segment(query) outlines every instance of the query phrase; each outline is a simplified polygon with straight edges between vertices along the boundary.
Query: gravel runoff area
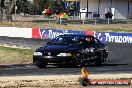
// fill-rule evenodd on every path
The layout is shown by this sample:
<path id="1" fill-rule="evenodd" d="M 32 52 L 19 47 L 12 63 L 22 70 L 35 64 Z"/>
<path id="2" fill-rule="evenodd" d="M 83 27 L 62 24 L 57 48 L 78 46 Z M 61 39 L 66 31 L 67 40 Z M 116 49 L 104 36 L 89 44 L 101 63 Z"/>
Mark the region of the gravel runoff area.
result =
<path id="1" fill-rule="evenodd" d="M 9 47 L 15 48 L 28 49 L 35 49 L 43 45 L 47 45 L 46 44 L 49 40 L 44 39 L 46 40 L 40 39 L 35 39 L 25 38 L 21 38 L 9 37 L 1 36 L 0 39 L 0 46 Z"/>
<path id="2" fill-rule="evenodd" d="M 35 76 L 13 76 L 7 77 L 9 76 L 4 76 L 0 77 L 0 88 L 71 88 L 69 87 L 76 88 L 84 88 L 79 84 L 79 80 L 81 77 L 81 75 L 43 75 L 39 76 L 35 75 L 37 76 L 33 75 Z M 122 79 L 126 78 L 130 79 L 132 78 L 132 74 L 89 74 L 89 77 L 88 78 L 93 80 L 96 79 Z M 132 88 L 132 85 L 117 86 L 115 85 L 90 85 L 86 87 L 89 88 Z"/>

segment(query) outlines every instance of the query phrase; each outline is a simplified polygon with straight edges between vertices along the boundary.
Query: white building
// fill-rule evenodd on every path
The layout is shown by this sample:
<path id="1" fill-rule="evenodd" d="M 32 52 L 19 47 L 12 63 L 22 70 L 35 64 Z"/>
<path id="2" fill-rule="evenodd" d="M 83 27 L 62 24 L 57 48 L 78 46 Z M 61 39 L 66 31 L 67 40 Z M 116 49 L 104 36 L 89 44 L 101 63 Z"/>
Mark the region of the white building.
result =
<path id="1" fill-rule="evenodd" d="M 98 16 L 97 14 L 101 15 L 100 16 L 100 18 L 105 18 L 105 13 L 109 12 L 108 11 L 112 12 L 113 16 L 114 14 L 113 19 L 126 19 L 129 17 L 127 16 L 132 16 L 132 0 L 80 0 L 80 12 L 85 12 L 80 14 L 82 18 L 83 16 L 84 18 L 84 16 L 89 18 L 93 18 L 95 15 Z M 66 0 L 69 1 L 79 1 L 77 0 Z"/>
<path id="2" fill-rule="evenodd" d="M 80 0 L 80 10 L 85 9 L 85 11 L 89 12 L 87 13 L 93 13 L 91 14 L 97 13 L 95 14 L 100 14 L 100 18 L 105 18 L 105 13 L 108 13 L 106 12 L 111 11 L 114 16 L 113 15 L 113 19 L 127 19 L 128 16 L 132 16 L 132 0 Z"/>

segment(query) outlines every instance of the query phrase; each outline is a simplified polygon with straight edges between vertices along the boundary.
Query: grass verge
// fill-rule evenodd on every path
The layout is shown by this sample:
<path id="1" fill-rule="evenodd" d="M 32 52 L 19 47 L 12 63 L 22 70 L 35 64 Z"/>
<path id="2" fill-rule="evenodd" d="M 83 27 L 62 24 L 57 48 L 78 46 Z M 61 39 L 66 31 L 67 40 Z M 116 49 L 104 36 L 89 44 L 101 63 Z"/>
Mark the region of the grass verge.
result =
<path id="1" fill-rule="evenodd" d="M 34 50 L 30 49 L 25 49 L 13 48 L 0 46 L 0 65 L 11 64 L 25 64 L 32 63 L 32 57 Z"/>
<path id="2" fill-rule="evenodd" d="M 81 24 L 70 24 L 62 25 L 54 23 L 49 23 L 51 24 L 40 22 L 0 22 L 0 27 L 18 27 L 25 28 L 23 27 L 29 28 L 36 27 L 43 28 L 54 29 L 69 30 L 86 30 L 100 32 L 127 32 L 132 33 L 132 24 L 108 24 L 110 25 L 106 24 L 96 24 L 98 25 L 90 24 L 83 24 L 85 25 Z"/>

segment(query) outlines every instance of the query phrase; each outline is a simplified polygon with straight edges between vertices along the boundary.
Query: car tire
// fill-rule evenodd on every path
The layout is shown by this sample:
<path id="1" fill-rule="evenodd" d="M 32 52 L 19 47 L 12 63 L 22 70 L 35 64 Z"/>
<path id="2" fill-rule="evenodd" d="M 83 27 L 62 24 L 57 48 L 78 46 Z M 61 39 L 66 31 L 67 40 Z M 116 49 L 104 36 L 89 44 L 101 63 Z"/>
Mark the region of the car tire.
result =
<path id="1" fill-rule="evenodd" d="M 95 63 L 97 67 L 98 66 L 103 66 L 101 65 L 105 64 L 106 60 L 106 58 L 104 58 L 103 53 L 100 53 L 97 58 Z"/>
<path id="2" fill-rule="evenodd" d="M 40 68 L 45 68 L 46 67 L 48 63 L 47 62 L 43 62 L 37 61 L 36 60 L 35 65 Z"/>
<path id="3" fill-rule="evenodd" d="M 80 54 L 76 54 L 72 64 L 73 67 L 83 67 L 84 66 L 84 62 L 82 56 Z"/>

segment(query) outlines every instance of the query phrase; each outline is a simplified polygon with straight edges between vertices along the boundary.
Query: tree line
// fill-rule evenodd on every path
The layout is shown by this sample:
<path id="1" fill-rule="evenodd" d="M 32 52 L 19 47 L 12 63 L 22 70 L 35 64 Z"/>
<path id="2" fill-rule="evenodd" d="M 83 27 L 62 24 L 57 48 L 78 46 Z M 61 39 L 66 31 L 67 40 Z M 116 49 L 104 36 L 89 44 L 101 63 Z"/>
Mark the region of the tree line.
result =
<path id="1" fill-rule="evenodd" d="M 64 10 L 64 4 L 63 0 L 32 0 L 34 1 L 26 0 L 0 0 L 0 20 L 10 20 L 11 22 L 12 18 L 12 14 L 16 14 L 14 13 L 18 14 L 21 13 L 34 15 L 39 14 L 39 15 L 43 13 L 41 12 L 45 9 L 51 8 L 49 9 L 51 9 L 53 13 L 58 13 Z"/>

